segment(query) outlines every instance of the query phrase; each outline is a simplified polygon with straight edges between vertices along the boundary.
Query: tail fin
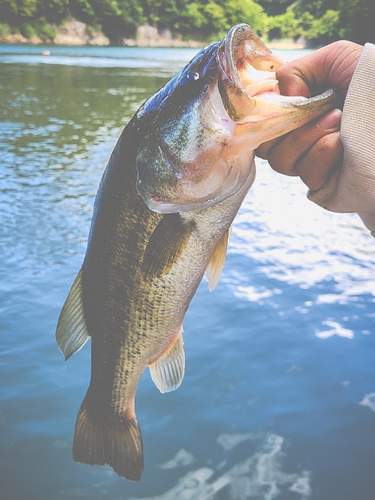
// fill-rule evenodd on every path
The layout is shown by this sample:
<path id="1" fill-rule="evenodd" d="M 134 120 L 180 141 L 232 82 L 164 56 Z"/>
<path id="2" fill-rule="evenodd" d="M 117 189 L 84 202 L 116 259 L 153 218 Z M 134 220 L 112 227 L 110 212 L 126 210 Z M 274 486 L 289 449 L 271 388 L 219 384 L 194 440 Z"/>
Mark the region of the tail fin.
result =
<path id="1" fill-rule="evenodd" d="M 136 418 L 119 420 L 110 419 L 105 423 L 98 423 L 92 418 L 85 400 L 84 400 L 78 413 L 73 444 L 73 457 L 74 461 L 94 465 L 102 465 L 107 464 L 111 466 L 117 474 L 129 480 L 139 481 L 141 477 L 143 469 L 143 446 L 140 428 Z"/>

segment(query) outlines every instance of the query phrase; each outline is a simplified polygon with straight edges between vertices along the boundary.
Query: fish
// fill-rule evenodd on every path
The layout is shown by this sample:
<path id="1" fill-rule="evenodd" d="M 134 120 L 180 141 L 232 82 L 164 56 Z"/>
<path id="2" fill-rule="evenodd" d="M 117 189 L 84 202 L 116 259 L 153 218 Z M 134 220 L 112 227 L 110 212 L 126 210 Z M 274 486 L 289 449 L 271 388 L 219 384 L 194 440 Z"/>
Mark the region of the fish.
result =
<path id="1" fill-rule="evenodd" d="M 279 95 L 275 73 L 284 62 L 271 53 L 249 25 L 241 24 L 232 28 L 223 39 L 204 48 L 176 75 L 142 105 L 124 129 L 110 157 L 97 192 L 85 258 L 59 316 L 56 332 L 57 344 L 67 360 L 91 338 L 91 379 L 77 416 L 73 445 L 73 461 L 94 465 L 109 465 L 119 475 L 129 480 L 140 481 L 144 465 L 142 436 L 135 411 L 135 395 L 140 378 L 147 367 L 156 386 L 163 394 L 179 387 L 184 377 L 185 359 L 183 336 L 183 319 L 198 286 L 205 274 L 211 291 L 217 285 L 224 266 L 232 223 L 255 177 L 254 151 L 260 144 L 293 130 L 332 108 L 336 99 L 336 91 L 332 88 L 313 98 L 289 97 Z"/>

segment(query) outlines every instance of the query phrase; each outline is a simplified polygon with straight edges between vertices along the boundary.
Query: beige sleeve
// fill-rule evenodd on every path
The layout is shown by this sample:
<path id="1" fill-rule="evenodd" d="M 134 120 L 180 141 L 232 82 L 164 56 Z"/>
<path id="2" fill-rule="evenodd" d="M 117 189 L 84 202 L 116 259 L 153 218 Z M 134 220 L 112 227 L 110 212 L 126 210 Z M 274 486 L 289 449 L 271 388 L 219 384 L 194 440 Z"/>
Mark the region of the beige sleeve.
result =
<path id="1" fill-rule="evenodd" d="M 317 191 L 308 193 L 308 198 L 324 208 L 334 212 L 357 212 L 374 237 L 375 235 L 375 45 L 366 44 L 357 65 L 350 84 L 344 106 L 341 125 L 341 137 L 344 148 L 343 164 L 322 188 Z"/>

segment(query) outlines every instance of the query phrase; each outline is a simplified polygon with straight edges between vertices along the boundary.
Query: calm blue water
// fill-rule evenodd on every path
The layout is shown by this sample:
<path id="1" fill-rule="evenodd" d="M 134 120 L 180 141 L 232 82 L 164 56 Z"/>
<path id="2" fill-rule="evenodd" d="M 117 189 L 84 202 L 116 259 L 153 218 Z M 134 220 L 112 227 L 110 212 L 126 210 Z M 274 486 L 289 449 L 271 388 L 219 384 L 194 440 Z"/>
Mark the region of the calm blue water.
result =
<path id="1" fill-rule="evenodd" d="M 106 467 L 92 467 L 72 462 L 71 449 L 76 415 L 89 381 L 90 350 L 87 346 L 65 364 L 53 338 L 59 312 L 84 255 L 95 193 L 106 162 L 122 129 L 145 98 L 157 89 L 197 51 L 190 49 L 83 48 L 52 47 L 50 57 L 41 56 L 42 47 L 0 46 L 0 495 L 0 500 L 127 499 L 194 500 L 375 500 L 375 298 L 374 277 L 375 243 L 356 215 L 331 214 L 308 202 L 300 181 L 275 174 L 264 161 L 259 161 L 257 179 L 236 219 L 225 269 L 219 285 L 211 294 L 203 281 L 193 301 L 184 322 L 187 363 L 185 381 L 175 393 L 160 395 L 146 372 L 138 388 L 136 404 L 145 446 L 145 470 L 141 483 L 127 483 Z M 278 52 L 283 59 L 292 59 L 300 52 Z"/>

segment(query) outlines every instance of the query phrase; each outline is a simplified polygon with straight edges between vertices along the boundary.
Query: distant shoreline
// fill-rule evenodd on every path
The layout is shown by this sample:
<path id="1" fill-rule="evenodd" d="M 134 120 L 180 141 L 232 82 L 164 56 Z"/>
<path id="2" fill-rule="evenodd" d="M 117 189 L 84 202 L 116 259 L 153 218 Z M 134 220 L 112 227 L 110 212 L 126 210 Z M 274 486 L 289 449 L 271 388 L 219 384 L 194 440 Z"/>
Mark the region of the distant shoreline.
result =
<path id="1" fill-rule="evenodd" d="M 37 36 L 33 36 L 29 38 L 24 37 L 21 33 L 15 33 L 0 37 L 0 44 L 16 44 L 23 45 L 27 44 L 38 45 L 42 45 L 95 46 L 106 46 L 111 45 L 110 40 L 100 31 L 88 31 L 85 24 L 71 17 L 63 26 L 55 27 L 56 35 L 52 41 L 43 40 Z M 117 45 L 121 46 L 158 47 L 183 47 L 198 48 L 206 46 L 209 43 L 199 40 L 184 40 L 180 37 L 173 36 L 169 30 L 158 31 L 157 28 L 146 25 L 138 28 L 137 34 L 137 38 L 124 38 Z M 296 42 L 288 39 L 286 40 L 273 40 L 265 44 L 271 49 L 301 49 L 306 48 L 305 42 Z"/>
<path id="2" fill-rule="evenodd" d="M 285 39 L 283 40 L 272 40 L 269 42 L 265 42 L 268 48 L 272 50 L 272 49 L 289 50 L 295 50 L 308 48 L 305 42 L 294 42 L 293 40 Z"/>

